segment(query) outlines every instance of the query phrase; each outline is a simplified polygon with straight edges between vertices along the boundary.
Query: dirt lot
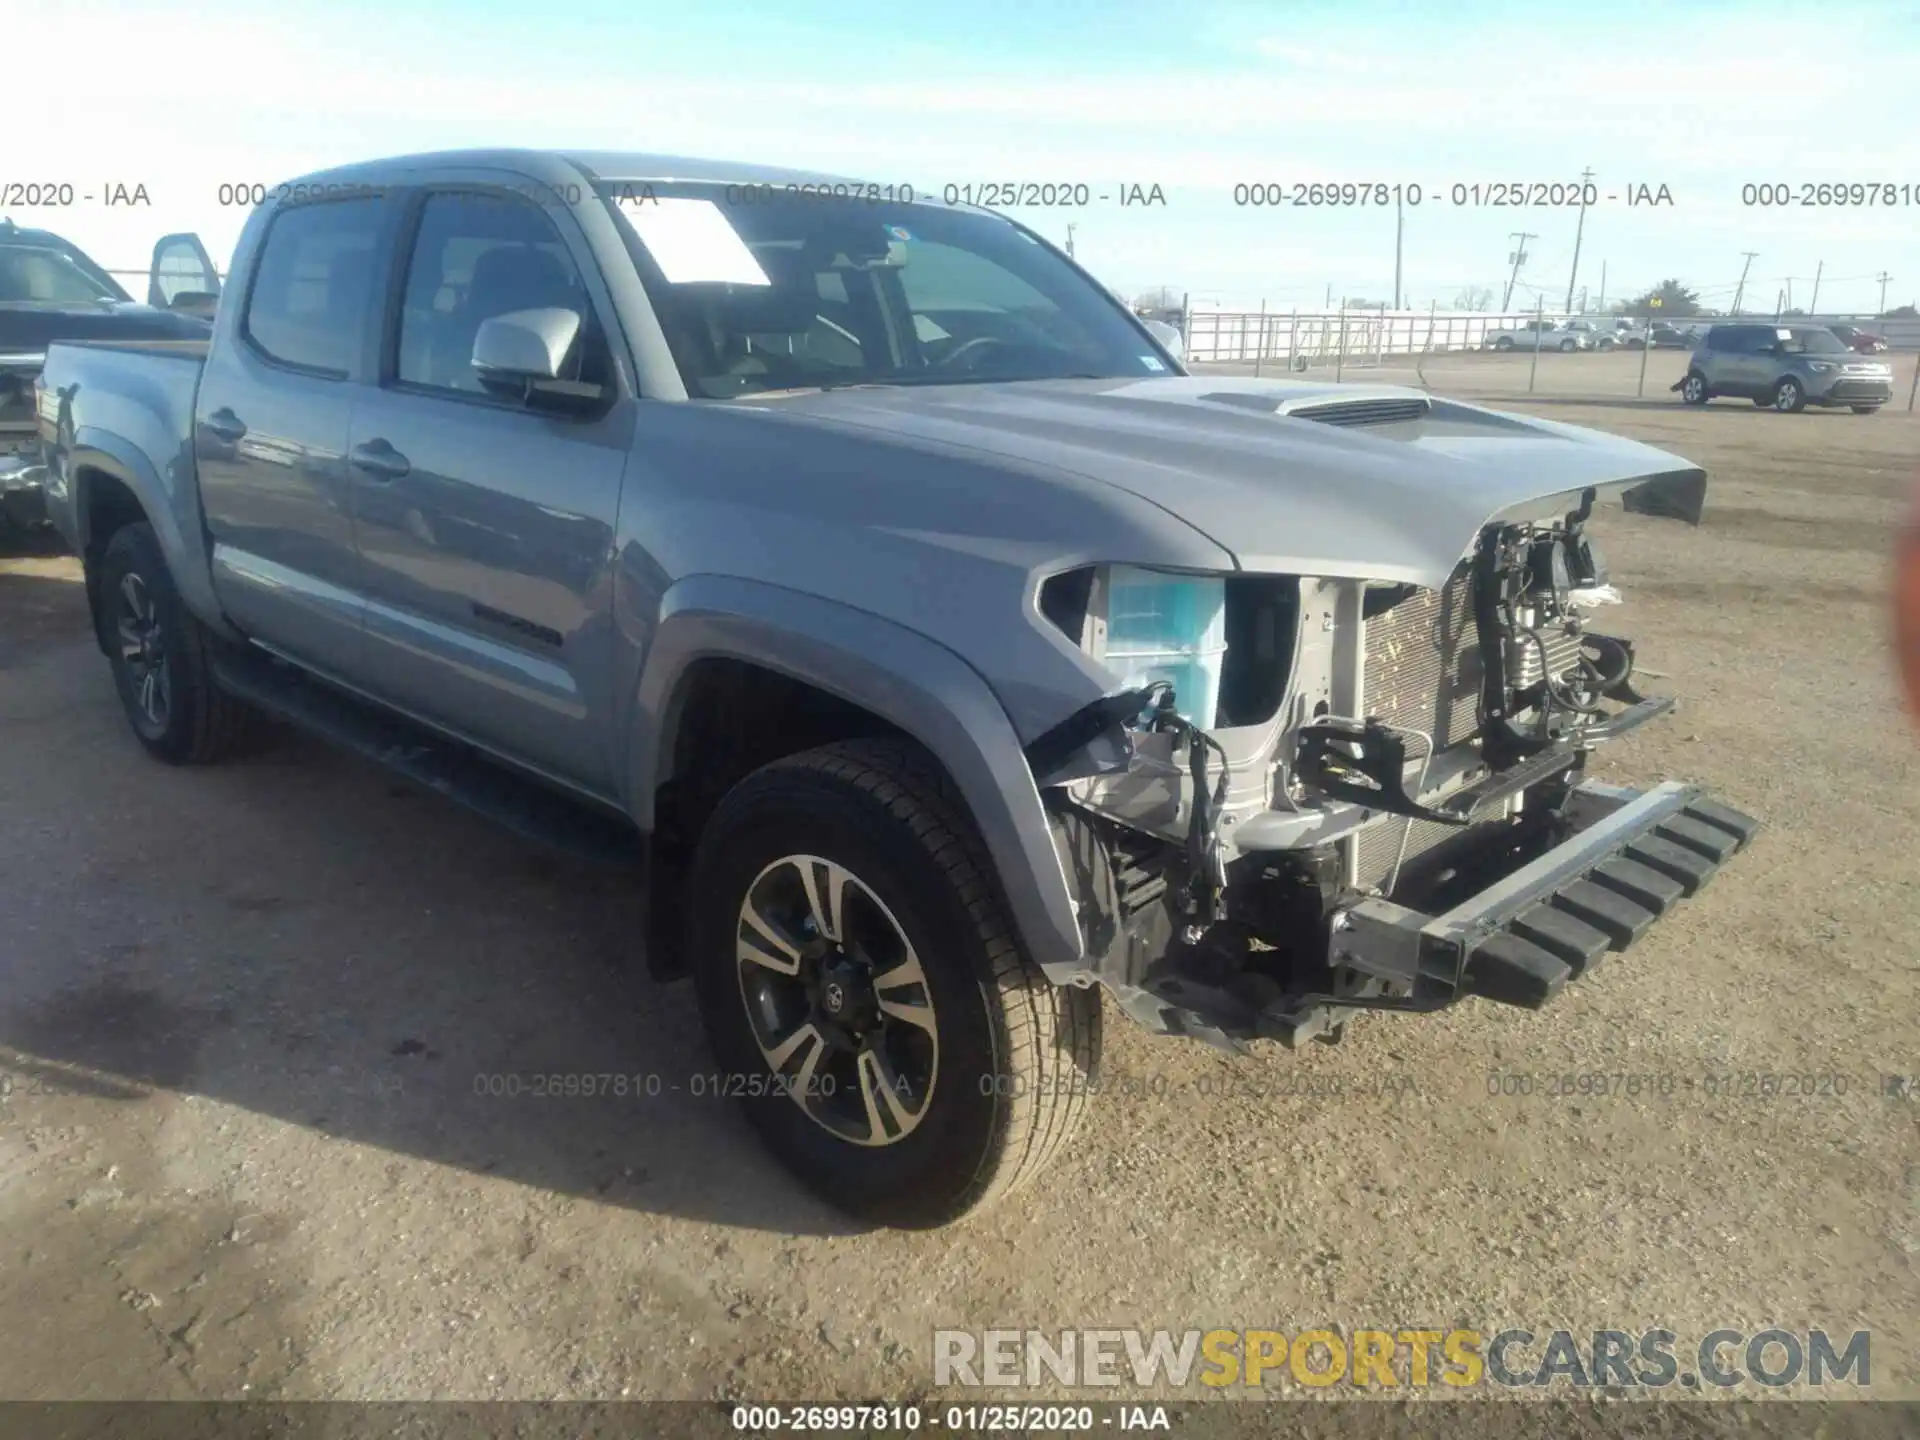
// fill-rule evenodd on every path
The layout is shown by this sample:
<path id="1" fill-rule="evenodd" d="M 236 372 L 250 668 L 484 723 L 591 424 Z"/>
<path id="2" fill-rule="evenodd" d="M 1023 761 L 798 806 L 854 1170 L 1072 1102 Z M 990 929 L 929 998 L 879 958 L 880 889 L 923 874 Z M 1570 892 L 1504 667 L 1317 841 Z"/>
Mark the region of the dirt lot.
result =
<path id="1" fill-rule="evenodd" d="M 1645 662 L 1686 699 L 1681 716 L 1614 748 L 1603 776 L 1704 780 L 1769 827 L 1712 888 L 1541 1015 L 1474 1003 L 1432 1019 L 1364 1019 L 1342 1046 L 1229 1061 L 1199 1047 L 1141 1037 L 1109 1010 L 1109 1085 L 1147 1093 L 1104 1095 L 1068 1159 L 1015 1205 L 946 1234 L 859 1233 L 793 1188 L 724 1105 L 685 1088 L 706 1063 L 690 993 L 636 978 L 637 897 L 621 879 L 551 858 L 298 736 L 214 771 L 169 771 L 138 751 L 87 634 L 75 563 L 45 554 L 0 565 L 0 1244 L 0 1397 L 826 1397 L 926 1395 L 934 1327 L 1469 1327 L 1872 1330 L 1872 1393 L 1920 1397 L 1920 1104 L 1882 1082 L 1919 1069 L 1920 748 L 1893 698 L 1882 608 L 1897 500 L 1920 462 L 1920 420 L 1901 412 L 1775 416 L 1732 402 L 1686 413 L 1665 392 L 1680 357 L 1662 355 L 1639 404 L 1626 357 L 1578 357 L 1601 400 L 1525 396 L 1526 361 L 1454 361 L 1427 371 L 1437 386 L 1660 443 L 1707 465 L 1714 480 L 1702 529 L 1603 513 L 1601 524 Z M 653 1072 L 682 1089 L 624 1101 L 487 1097 L 487 1076 L 552 1072 Z M 1501 1076 L 1600 1072 L 1672 1077 L 1668 1095 L 1495 1096 Z M 1841 1076 L 1839 1094 L 1718 1094 L 1708 1078 Z M 1271 1094 L 1200 1094 L 1230 1079 Z"/>

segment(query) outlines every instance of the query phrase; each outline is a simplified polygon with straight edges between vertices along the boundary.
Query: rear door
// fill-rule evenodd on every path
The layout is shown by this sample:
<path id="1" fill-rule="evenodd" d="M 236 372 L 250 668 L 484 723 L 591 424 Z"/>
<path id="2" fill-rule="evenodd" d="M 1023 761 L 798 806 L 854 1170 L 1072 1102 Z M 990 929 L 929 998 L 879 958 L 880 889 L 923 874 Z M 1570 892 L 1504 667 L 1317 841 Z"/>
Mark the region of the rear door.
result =
<path id="1" fill-rule="evenodd" d="M 614 530 L 633 421 L 633 399 L 615 373 L 608 341 L 612 311 L 587 245 L 564 207 L 538 204 L 524 195 L 464 185 L 417 191 L 408 205 L 399 293 L 388 307 L 379 385 L 354 412 L 354 509 L 368 595 L 366 684 L 377 696 L 570 786 L 599 795 L 611 794 L 611 571 Z M 480 323 L 502 313 L 552 306 L 579 311 L 586 325 L 572 361 L 578 378 L 606 384 L 606 401 L 592 414 L 561 414 L 487 392 L 470 363 Z"/>
<path id="2" fill-rule="evenodd" d="M 1719 378 L 1714 381 L 1715 388 L 1729 394 L 1750 397 L 1762 393 L 1770 387 L 1772 364 L 1771 349 L 1773 337 L 1772 330 L 1756 326 L 1742 325 L 1729 328 L 1725 343 L 1726 355 L 1718 361 Z"/>
<path id="3" fill-rule="evenodd" d="M 274 213 L 253 258 L 238 313 L 215 337 L 196 402 L 195 451 L 205 521 L 213 544 L 213 584 L 226 612 L 254 638 L 320 670 L 347 676 L 356 669 L 361 651 L 362 598 L 346 455 L 352 410 L 365 373 L 373 283 L 387 222 L 387 205 L 379 198 L 356 197 L 289 206 Z"/>

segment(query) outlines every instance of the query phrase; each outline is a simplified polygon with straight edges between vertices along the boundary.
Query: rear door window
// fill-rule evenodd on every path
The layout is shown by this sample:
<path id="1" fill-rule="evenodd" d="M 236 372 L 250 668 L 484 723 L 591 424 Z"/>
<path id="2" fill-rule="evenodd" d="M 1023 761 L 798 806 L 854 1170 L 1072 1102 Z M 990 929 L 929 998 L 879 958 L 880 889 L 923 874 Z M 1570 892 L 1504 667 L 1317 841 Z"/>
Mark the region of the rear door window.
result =
<path id="1" fill-rule="evenodd" d="M 344 379 L 351 371 L 362 340 L 373 283 L 382 201 L 374 197 L 305 204 L 282 211 L 271 220 L 242 321 L 245 338 L 269 360 Z"/>

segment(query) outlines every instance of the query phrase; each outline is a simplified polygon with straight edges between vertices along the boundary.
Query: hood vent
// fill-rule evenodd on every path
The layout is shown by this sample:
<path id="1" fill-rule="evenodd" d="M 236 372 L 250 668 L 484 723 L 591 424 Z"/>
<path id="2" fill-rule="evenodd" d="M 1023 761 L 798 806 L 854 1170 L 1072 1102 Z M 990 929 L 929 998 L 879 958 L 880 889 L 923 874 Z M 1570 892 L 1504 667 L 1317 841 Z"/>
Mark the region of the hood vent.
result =
<path id="1" fill-rule="evenodd" d="M 1290 418 L 1310 420 L 1346 427 L 1374 426 L 1418 421 L 1426 417 L 1431 409 L 1431 401 L 1424 397 L 1387 396 L 1359 399 L 1309 403 L 1289 408 L 1282 412 Z"/>

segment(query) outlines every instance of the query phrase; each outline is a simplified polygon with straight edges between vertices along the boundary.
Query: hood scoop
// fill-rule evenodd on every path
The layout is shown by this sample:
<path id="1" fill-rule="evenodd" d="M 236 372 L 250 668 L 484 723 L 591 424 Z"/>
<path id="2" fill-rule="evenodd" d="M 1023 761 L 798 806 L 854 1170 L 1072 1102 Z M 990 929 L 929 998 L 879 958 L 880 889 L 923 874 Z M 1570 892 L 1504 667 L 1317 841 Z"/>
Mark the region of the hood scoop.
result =
<path id="1" fill-rule="evenodd" d="M 1424 395 L 1365 393 L 1351 396 L 1329 395 L 1324 392 L 1276 401 L 1274 395 L 1248 391 L 1224 391 L 1202 395 L 1201 400 L 1264 413 L 1346 427 L 1361 427 L 1413 422 L 1426 418 L 1432 410 L 1432 400 Z"/>
<path id="2" fill-rule="evenodd" d="M 1427 397 L 1378 396 L 1334 401 L 1311 400 L 1282 406 L 1278 412 L 1289 417 L 1345 427 L 1359 427 L 1414 422 L 1424 419 L 1431 411 L 1433 402 Z"/>

